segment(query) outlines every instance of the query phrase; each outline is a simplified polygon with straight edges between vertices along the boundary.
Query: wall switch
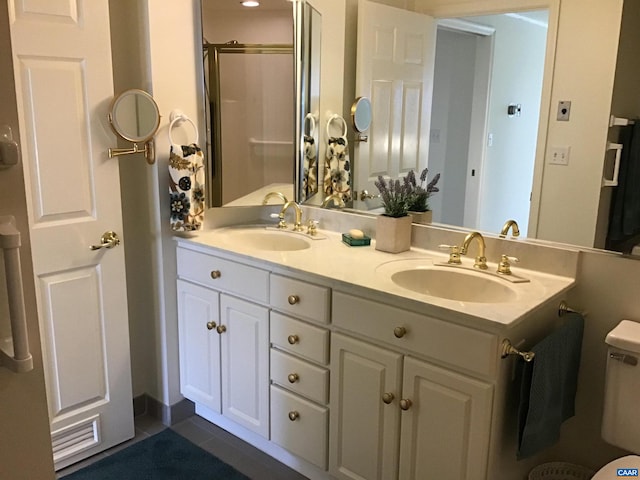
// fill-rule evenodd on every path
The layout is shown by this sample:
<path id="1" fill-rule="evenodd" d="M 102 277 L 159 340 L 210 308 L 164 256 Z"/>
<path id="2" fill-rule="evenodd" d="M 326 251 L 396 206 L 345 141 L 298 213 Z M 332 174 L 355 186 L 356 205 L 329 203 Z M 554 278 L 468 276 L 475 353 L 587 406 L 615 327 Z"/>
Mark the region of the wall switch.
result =
<path id="1" fill-rule="evenodd" d="M 558 146 L 550 148 L 549 157 L 548 163 L 554 165 L 568 165 L 569 161 L 570 150 L 570 146 Z"/>

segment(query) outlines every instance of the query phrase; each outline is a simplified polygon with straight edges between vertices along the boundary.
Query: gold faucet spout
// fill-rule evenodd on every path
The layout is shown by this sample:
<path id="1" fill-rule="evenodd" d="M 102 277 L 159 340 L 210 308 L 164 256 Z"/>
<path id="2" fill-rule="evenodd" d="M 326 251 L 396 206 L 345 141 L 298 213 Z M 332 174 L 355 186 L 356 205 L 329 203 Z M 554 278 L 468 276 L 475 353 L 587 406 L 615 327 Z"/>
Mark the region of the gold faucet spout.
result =
<path id="1" fill-rule="evenodd" d="M 500 235 L 500 236 L 504 238 L 507 234 L 510 228 L 511 228 L 513 237 L 518 237 L 520 234 L 519 228 L 517 222 L 514 220 L 510 219 L 505 223 L 501 230 Z"/>
<path id="2" fill-rule="evenodd" d="M 341 195 L 337 193 L 333 193 L 325 197 L 321 205 L 321 208 L 327 208 L 329 204 L 333 201 L 334 205 L 335 205 L 339 208 L 344 208 L 345 204 Z"/>
<path id="3" fill-rule="evenodd" d="M 285 205 L 288 201 L 285 195 L 280 192 L 276 191 L 273 191 L 266 194 L 262 202 L 262 205 L 266 205 L 268 203 L 269 199 L 273 197 L 279 197 Z"/>
<path id="4" fill-rule="evenodd" d="M 482 235 L 478 232 L 474 231 L 466 235 L 466 236 L 460 248 L 460 254 L 465 256 L 468 252 L 468 248 L 473 240 L 477 240 L 478 246 L 478 254 L 475 259 L 474 267 L 483 270 L 487 269 L 485 252 L 486 248 L 484 239 Z"/>
<path id="5" fill-rule="evenodd" d="M 295 211 L 295 223 L 293 229 L 295 231 L 303 231 L 302 220 L 302 211 L 299 205 L 294 201 L 292 200 L 285 203 L 282 208 L 280 214 L 281 217 L 284 217 L 285 212 L 291 207 L 293 207 Z"/>

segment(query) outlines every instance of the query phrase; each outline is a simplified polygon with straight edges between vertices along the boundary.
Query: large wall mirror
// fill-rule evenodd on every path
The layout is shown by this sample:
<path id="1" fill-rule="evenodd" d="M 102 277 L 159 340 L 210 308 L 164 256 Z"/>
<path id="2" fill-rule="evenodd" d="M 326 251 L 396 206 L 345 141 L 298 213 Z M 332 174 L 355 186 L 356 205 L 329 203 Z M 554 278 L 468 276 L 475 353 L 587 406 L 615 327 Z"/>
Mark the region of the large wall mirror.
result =
<path id="1" fill-rule="evenodd" d="M 352 207 L 359 211 L 375 213 L 378 206 L 370 181 L 379 174 L 397 176 L 428 166 L 430 176 L 441 172 L 440 191 L 429 200 L 435 223 L 498 234 L 506 219 L 515 219 L 526 237 L 590 247 L 624 250 L 640 239 L 624 238 L 625 247 L 607 242 L 610 206 L 615 201 L 616 189 L 603 186 L 602 177 L 610 177 L 615 167 L 615 151 L 607 151 L 607 145 L 617 142 L 623 127 L 609 127 L 609 114 L 631 119 L 640 116 L 639 100 L 630 101 L 629 78 L 637 78 L 639 68 L 632 65 L 634 47 L 623 49 L 624 45 L 640 46 L 638 8 L 629 1 L 616 0 L 606 7 L 591 1 L 588 7 L 578 0 L 526 0 L 461 2 L 457 0 L 309 0 L 293 3 L 312 8 L 296 19 L 306 29 L 306 54 L 301 70 L 307 74 L 292 115 L 300 123 L 292 128 L 296 150 L 289 157 L 296 184 L 294 198 L 309 205 L 320 205 L 324 197 L 321 181 L 317 194 L 308 188 L 308 166 L 321 164 L 315 178 L 321 177 L 328 137 L 333 135 L 326 126 L 337 115 L 348 119 L 352 101 L 360 96 L 370 98 L 372 119 L 367 142 L 355 141 L 357 133 L 349 125 L 347 154 L 351 156 Z M 366 15 L 378 15 L 377 6 L 382 7 L 384 22 L 395 22 L 399 28 L 415 20 L 423 33 L 422 39 L 407 25 L 405 60 L 410 64 L 425 64 L 430 76 L 406 81 L 398 92 L 391 89 L 403 79 L 375 77 L 375 71 L 394 72 L 402 69 L 380 64 L 392 47 L 378 43 L 385 33 L 365 29 L 376 23 Z M 560 101 L 571 103 L 565 119 L 561 119 Z M 390 110 L 392 96 L 401 98 L 399 111 Z M 203 0 L 204 16 L 210 0 Z M 290 20 L 292 2 L 286 0 Z M 314 80 L 313 69 L 321 73 Z"/>

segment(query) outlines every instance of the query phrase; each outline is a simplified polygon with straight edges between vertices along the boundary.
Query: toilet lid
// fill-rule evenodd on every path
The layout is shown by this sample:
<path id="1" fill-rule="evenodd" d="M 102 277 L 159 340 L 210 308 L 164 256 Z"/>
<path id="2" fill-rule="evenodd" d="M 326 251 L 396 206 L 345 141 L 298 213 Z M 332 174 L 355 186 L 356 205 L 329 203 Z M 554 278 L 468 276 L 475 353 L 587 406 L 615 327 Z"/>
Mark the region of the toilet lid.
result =
<path id="1" fill-rule="evenodd" d="M 640 469 L 640 456 L 634 455 L 622 457 L 614 460 L 603 467 L 596 473 L 592 480 L 616 480 L 622 478 L 638 478 Z M 631 470 L 636 470 L 635 476 L 632 474 Z M 623 469 L 623 472 L 618 472 L 619 469 Z M 624 470 L 630 471 L 626 473 Z"/>

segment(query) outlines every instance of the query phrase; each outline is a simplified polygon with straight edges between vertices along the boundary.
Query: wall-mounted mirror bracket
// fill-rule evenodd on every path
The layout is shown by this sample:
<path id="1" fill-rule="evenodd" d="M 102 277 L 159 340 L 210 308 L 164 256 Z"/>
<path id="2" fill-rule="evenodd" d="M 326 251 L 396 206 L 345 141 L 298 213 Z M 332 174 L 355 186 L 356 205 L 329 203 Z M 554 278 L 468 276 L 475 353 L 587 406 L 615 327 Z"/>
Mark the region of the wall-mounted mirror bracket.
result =
<path id="1" fill-rule="evenodd" d="M 143 153 L 148 164 L 153 165 L 155 161 L 155 151 L 153 138 L 160 125 L 160 118 L 159 109 L 152 96 L 143 90 L 131 89 L 123 92 L 114 98 L 107 118 L 113 131 L 123 139 L 133 143 L 131 148 L 112 148 L 108 149 L 109 158 L 124 155 Z"/>
<path id="2" fill-rule="evenodd" d="M 140 153 L 144 153 L 145 159 L 149 165 L 153 165 L 155 162 L 155 148 L 153 138 L 147 142 L 141 147 L 135 142 L 132 147 L 128 148 L 108 148 L 108 154 L 109 158 L 113 158 L 119 156 Z"/>

